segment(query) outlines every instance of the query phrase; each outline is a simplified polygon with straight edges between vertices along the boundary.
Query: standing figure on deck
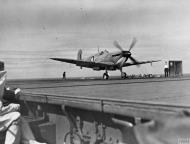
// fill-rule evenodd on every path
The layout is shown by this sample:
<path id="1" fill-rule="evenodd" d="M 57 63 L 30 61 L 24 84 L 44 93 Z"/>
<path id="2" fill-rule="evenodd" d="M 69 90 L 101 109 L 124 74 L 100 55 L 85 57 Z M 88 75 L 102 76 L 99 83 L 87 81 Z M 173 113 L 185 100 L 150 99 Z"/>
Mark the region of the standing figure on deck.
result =
<path id="1" fill-rule="evenodd" d="M 5 89 L 6 73 L 5 71 L 0 71 L 0 133 L 2 133 L 6 132 L 5 140 L 4 144 L 44 144 L 46 143 L 41 143 L 36 141 L 32 132 L 30 128 L 28 123 L 26 122 L 24 118 L 22 118 L 20 112 L 19 113 L 20 107 L 20 105 L 15 103 L 9 103 L 5 105 L 4 105 L 3 101 L 3 97 L 6 97 L 7 92 L 8 93 L 10 94 L 10 90 L 9 89 Z M 11 92 L 15 94 L 16 96 L 20 90 L 18 89 L 13 92 L 13 91 Z"/>
<path id="2" fill-rule="evenodd" d="M 165 62 L 164 69 L 165 77 L 168 77 L 169 75 L 169 69 L 168 64 L 169 63 Z"/>
<path id="3" fill-rule="evenodd" d="M 63 74 L 63 78 L 65 81 L 66 77 L 66 72 L 64 70 Z"/>

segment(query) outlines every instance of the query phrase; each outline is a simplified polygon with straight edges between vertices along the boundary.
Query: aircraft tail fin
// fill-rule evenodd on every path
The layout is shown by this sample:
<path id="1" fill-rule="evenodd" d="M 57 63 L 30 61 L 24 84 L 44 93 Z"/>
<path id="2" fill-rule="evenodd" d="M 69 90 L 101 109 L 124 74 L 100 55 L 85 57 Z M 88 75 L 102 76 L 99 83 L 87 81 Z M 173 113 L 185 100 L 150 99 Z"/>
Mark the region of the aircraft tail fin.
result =
<path id="1" fill-rule="evenodd" d="M 82 49 L 79 49 L 77 56 L 77 60 L 82 60 Z"/>

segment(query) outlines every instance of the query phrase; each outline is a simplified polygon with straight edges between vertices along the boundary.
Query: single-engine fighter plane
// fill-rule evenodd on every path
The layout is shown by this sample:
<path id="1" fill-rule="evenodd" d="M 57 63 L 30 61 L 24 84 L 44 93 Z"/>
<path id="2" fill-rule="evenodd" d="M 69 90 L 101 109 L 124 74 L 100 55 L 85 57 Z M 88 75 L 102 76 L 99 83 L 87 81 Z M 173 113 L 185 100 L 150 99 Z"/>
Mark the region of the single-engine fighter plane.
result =
<path id="1" fill-rule="evenodd" d="M 113 41 L 115 42 L 113 43 L 116 48 L 118 48 L 119 52 L 115 52 L 113 53 L 109 52 L 106 50 L 102 51 L 90 56 L 85 59 L 82 59 L 82 52 L 81 48 L 78 52 L 77 59 L 58 58 L 50 58 L 50 59 L 63 62 L 74 64 L 76 64 L 76 66 L 80 66 L 82 70 L 82 67 L 91 68 L 96 71 L 105 70 L 105 74 L 104 72 L 103 77 L 104 79 L 108 79 L 109 77 L 108 71 L 111 71 L 120 70 L 122 79 L 123 78 L 126 78 L 126 73 L 121 70 L 123 69 L 121 68 L 135 65 L 139 66 L 141 64 L 151 63 L 160 61 L 161 60 L 142 61 L 138 61 L 134 58 L 130 55 L 132 55 L 130 51 L 134 46 L 136 43 L 136 39 L 134 38 L 129 48 L 129 50 L 123 50 L 123 49 L 117 41 Z M 131 63 L 126 61 L 128 61 L 129 58 L 131 61 Z"/>

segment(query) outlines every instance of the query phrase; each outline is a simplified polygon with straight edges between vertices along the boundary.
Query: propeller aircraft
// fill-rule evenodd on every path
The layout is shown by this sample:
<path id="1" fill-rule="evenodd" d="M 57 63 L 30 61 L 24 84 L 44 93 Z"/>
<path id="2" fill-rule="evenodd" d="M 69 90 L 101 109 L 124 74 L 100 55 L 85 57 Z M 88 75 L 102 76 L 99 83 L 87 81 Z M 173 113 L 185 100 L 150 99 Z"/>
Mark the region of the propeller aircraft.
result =
<path id="1" fill-rule="evenodd" d="M 160 61 L 161 60 L 142 61 L 137 61 L 132 55 L 131 51 L 134 46 L 135 46 L 136 42 L 136 38 L 134 38 L 129 48 L 129 50 L 124 50 L 117 41 L 114 41 L 113 43 L 115 47 L 120 51 L 116 52 L 110 52 L 106 50 L 102 51 L 90 56 L 85 59 L 82 59 L 82 52 L 81 48 L 78 52 L 77 59 L 59 58 L 50 58 L 50 59 L 63 62 L 74 64 L 82 69 L 82 67 L 90 68 L 97 71 L 104 70 L 105 70 L 105 73 L 103 75 L 103 79 L 109 79 L 109 76 L 108 71 L 111 71 L 120 70 L 121 74 L 121 78 L 126 78 L 126 73 L 122 71 L 123 67 L 126 67 L 136 65 L 138 66 L 142 64 L 151 63 Z M 127 62 L 128 60 L 129 58 L 131 61 L 132 62 Z"/>

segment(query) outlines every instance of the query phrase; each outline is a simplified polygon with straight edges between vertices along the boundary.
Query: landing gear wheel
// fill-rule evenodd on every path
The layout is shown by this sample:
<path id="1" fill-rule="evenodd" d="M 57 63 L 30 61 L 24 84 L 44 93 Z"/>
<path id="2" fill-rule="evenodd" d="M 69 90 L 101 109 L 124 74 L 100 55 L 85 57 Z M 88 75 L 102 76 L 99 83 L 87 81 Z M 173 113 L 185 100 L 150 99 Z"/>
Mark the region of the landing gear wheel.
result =
<path id="1" fill-rule="evenodd" d="M 109 77 L 108 73 L 104 73 L 103 75 L 103 79 L 107 79 L 105 80 L 109 79 Z"/>
<path id="2" fill-rule="evenodd" d="M 125 74 L 127 73 L 123 72 L 121 74 L 121 78 L 125 79 L 127 75 Z"/>

